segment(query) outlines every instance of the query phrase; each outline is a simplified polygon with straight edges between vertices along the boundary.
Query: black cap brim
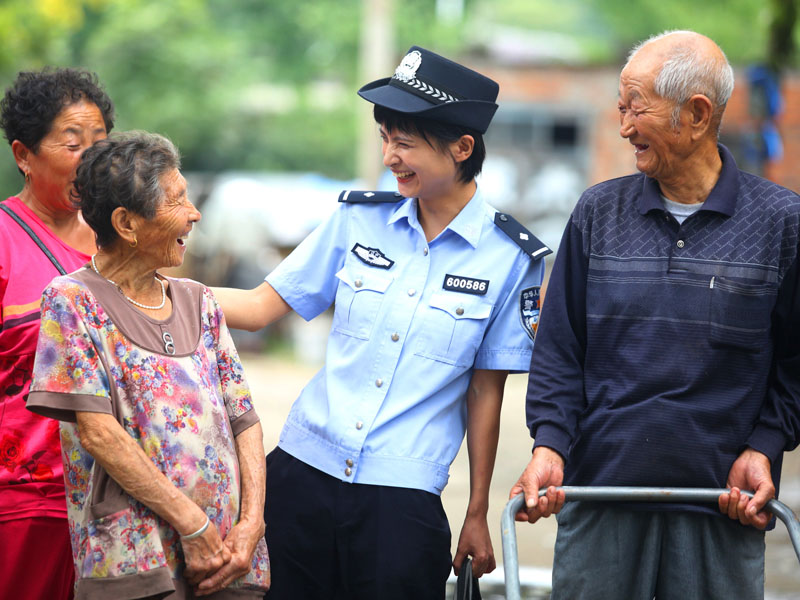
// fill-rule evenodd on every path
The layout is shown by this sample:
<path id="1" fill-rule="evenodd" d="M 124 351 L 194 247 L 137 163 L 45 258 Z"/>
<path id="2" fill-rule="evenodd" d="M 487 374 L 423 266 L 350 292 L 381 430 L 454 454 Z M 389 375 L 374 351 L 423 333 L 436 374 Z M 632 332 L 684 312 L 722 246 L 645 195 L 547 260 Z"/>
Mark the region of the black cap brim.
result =
<path id="1" fill-rule="evenodd" d="M 383 78 L 365 85 L 357 91 L 359 96 L 372 103 L 400 112 L 440 121 L 473 129 L 481 133 L 485 133 L 492 118 L 498 107 L 497 103 L 478 100 L 464 100 L 439 104 L 435 104 L 415 94 L 408 92 L 397 86 L 389 85 L 391 78 Z"/>

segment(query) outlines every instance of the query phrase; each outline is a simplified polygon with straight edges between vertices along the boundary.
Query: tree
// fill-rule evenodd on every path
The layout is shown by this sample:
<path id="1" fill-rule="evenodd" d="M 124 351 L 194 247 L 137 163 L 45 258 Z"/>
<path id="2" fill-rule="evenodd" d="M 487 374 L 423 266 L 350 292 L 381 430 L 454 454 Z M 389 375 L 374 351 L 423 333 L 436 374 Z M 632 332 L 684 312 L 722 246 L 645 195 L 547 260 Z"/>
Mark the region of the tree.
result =
<path id="1" fill-rule="evenodd" d="M 356 108 L 363 100 L 358 99 L 358 44 L 363 0 L 321 0 L 290 2 L 263 0 L 7 0 L 0 5 L 0 83 L 5 89 L 19 70 L 40 68 L 45 65 L 82 66 L 97 72 L 116 104 L 118 129 L 148 129 L 168 135 L 181 149 L 186 170 L 313 170 L 346 180 L 355 174 Z M 785 66 L 793 61 L 796 12 L 795 0 L 772 0 L 767 4 L 746 0 L 654 0 L 466 0 L 464 22 L 439 22 L 434 0 L 406 0 L 396 6 L 395 32 L 397 60 L 414 43 L 456 58 L 481 45 L 492 22 L 532 30 L 547 30 L 573 37 L 594 63 L 618 62 L 633 43 L 663 29 L 689 27 L 710 35 L 739 63 L 770 58 Z M 0 164 L 0 182 L 8 195 L 22 186 L 9 152 Z"/>
<path id="2" fill-rule="evenodd" d="M 771 14 L 771 19 L 769 27 L 769 38 L 766 61 L 769 66 L 777 73 L 790 66 L 794 58 L 796 48 L 795 29 L 798 14 L 797 0 L 770 0 Z"/>

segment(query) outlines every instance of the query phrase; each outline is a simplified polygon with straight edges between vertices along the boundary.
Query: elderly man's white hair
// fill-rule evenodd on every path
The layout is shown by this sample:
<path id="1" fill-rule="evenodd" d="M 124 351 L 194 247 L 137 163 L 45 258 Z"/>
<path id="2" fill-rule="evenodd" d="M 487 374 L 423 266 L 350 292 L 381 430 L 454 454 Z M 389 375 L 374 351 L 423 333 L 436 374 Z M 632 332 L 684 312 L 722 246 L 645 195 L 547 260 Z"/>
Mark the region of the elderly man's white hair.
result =
<path id="1" fill-rule="evenodd" d="M 676 104 L 672 114 L 672 124 L 674 128 L 679 125 L 680 109 L 694 94 L 702 94 L 709 98 L 713 107 L 713 125 L 718 135 L 723 112 L 734 88 L 734 78 L 733 69 L 720 48 L 721 59 L 712 58 L 698 53 L 694 45 L 677 43 L 666 51 L 666 58 L 654 82 L 654 91 L 661 97 L 672 101 Z M 700 35 L 695 32 L 686 30 L 671 30 L 653 36 L 635 46 L 629 53 L 626 66 L 642 48 L 651 43 L 675 34 L 683 34 Z"/>

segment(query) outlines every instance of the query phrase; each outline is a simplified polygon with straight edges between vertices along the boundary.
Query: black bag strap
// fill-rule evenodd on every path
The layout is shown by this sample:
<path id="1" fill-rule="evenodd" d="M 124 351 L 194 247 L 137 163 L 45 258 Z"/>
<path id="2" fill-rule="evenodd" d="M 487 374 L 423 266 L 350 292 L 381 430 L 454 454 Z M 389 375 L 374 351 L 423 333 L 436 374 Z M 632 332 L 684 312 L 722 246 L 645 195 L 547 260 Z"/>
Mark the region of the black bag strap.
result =
<path id="1" fill-rule="evenodd" d="M 453 600 L 481 600 L 481 595 L 479 587 L 478 578 L 473 576 L 472 561 L 472 557 L 466 557 L 462 564 L 461 569 L 457 578 L 456 584 L 453 596 Z"/>
<path id="2" fill-rule="evenodd" d="M 32 239 L 52 263 L 61 275 L 66 275 L 67 273 L 52 253 L 37 235 L 11 208 L 0 202 L 0 208 L 10 216 Z"/>

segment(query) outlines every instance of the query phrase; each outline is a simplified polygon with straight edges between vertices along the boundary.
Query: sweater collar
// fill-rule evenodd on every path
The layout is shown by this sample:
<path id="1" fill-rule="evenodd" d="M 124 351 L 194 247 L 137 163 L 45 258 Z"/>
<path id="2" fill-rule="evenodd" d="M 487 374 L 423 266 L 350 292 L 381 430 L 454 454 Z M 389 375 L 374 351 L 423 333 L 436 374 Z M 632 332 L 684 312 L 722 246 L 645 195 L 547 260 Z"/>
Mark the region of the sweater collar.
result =
<path id="1" fill-rule="evenodd" d="M 705 201 L 702 210 L 717 212 L 727 216 L 732 216 L 735 211 L 739 188 L 738 167 L 730 151 L 723 144 L 718 144 L 718 149 L 722 163 L 722 167 L 719 178 L 711 192 Z M 644 214 L 656 210 L 663 212 L 664 208 L 661 198 L 661 191 L 657 180 L 644 175 L 643 182 L 643 190 L 639 200 L 639 213 Z"/>

